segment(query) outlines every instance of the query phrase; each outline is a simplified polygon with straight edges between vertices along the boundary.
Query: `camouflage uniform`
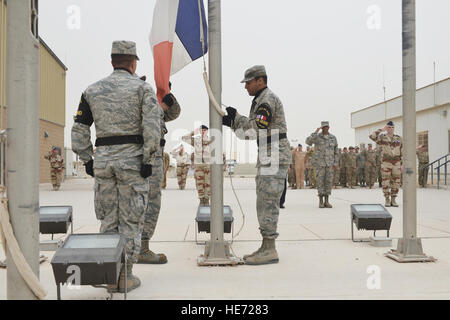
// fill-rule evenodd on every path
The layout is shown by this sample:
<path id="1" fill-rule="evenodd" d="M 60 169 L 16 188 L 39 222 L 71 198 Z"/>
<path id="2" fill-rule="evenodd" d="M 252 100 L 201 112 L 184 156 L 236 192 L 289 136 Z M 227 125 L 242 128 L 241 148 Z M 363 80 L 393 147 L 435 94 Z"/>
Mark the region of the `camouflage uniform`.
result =
<path id="1" fill-rule="evenodd" d="M 381 148 L 377 147 L 375 150 L 377 155 L 376 161 L 377 167 L 377 180 L 379 184 L 379 187 L 382 187 L 382 183 L 381 168 Z"/>
<path id="2" fill-rule="evenodd" d="M 306 166 L 308 173 L 309 184 L 311 188 L 315 188 L 316 186 L 316 175 L 314 161 L 314 151 L 313 149 L 309 149 L 311 150 L 307 151 L 306 158 L 307 163 Z"/>
<path id="3" fill-rule="evenodd" d="M 189 170 L 189 160 L 188 155 L 185 151 L 181 152 L 176 150 L 174 150 L 171 154 L 175 159 L 177 163 L 177 171 L 176 169 L 178 184 L 180 189 L 183 190 L 185 189 L 186 182 L 188 170 Z"/>
<path id="4" fill-rule="evenodd" d="M 418 158 L 418 177 L 419 185 L 424 188 L 427 184 L 428 170 L 429 158 L 428 151 L 422 151 L 418 150 L 416 153 Z"/>
<path id="5" fill-rule="evenodd" d="M 297 188 L 296 183 L 296 175 L 294 163 L 294 154 L 295 150 L 291 150 L 292 158 L 292 162 L 289 168 L 290 168 L 288 175 L 289 188 L 290 187 L 294 189 L 296 189 Z"/>
<path id="6" fill-rule="evenodd" d="M 317 182 L 318 196 L 320 197 L 324 196 L 327 197 L 331 194 L 331 190 L 333 185 L 334 174 L 334 170 L 333 166 L 338 166 L 338 145 L 336 137 L 330 133 L 324 135 L 322 132 L 318 133 L 314 132 L 305 140 L 308 145 L 315 145 L 314 151 L 317 170 Z"/>
<path id="7" fill-rule="evenodd" d="M 50 164 L 51 179 L 53 187 L 53 188 L 56 192 L 60 187 L 61 182 L 63 177 L 63 172 L 65 168 L 64 161 L 63 157 L 62 156 L 51 151 L 48 155 L 44 156 L 45 159 L 49 160 Z"/>
<path id="8" fill-rule="evenodd" d="M 346 159 L 348 155 L 348 152 L 344 152 L 344 150 L 340 155 L 339 159 L 340 173 L 340 185 L 343 187 L 347 187 L 347 173 L 345 163 L 346 163 Z"/>
<path id="9" fill-rule="evenodd" d="M 334 171 L 334 185 L 336 189 L 339 184 L 340 177 L 341 165 L 341 153 L 339 150 L 338 157 L 338 163 L 336 169 Z"/>
<path id="10" fill-rule="evenodd" d="M 163 179 L 162 188 L 165 189 L 166 189 L 167 183 L 167 173 L 170 166 L 170 157 L 168 153 L 164 152 L 163 154 L 164 166 L 164 170 Z"/>
<path id="11" fill-rule="evenodd" d="M 382 186 L 384 195 L 387 201 L 389 197 L 395 200 L 400 187 L 400 183 L 402 159 L 402 138 L 398 135 L 395 134 L 391 137 L 386 134 L 380 134 L 383 129 L 378 129 L 369 136 L 381 148 L 382 160 L 381 168 L 382 178 Z"/>
<path id="12" fill-rule="evenodd" d="M 299 189 L 303 189 L 305 184 L 304 182 L 305 178 L 305 168 L 306 156 L 306 152 L 297 150 L 295 150 L 294 153 L 294 163 L 296 178 L 296 187 Z"/>
<path id="13" fill-rule="evenodd" d="M 377 158 L 377 152 L 374 150 L 365 150 L 364 152 L 365 160 L 366 158 L 365 165 L 365 179 L 366 185 L 370 188 L 372 188 L 376 180 Z"/>
<path id="14" fill-rule="evenodd" d="M 88 87 L 83 94 L 72 131 L 72 148 L 84 163 L 88 163 L 93 158 L 93 147 L 91 141 L 90 126 L 95 123 L 97 138 L 134 135 L 143 137 L 143 144 L 135 143 L 96 146 L 94 166 L 95 179 L 95 212 L 97 217 L 101 222 L 100 233 L 121 233 L 126 239 L 126 253 L 129 261 L 135 263 L 141 246 L 139 236 L 141 232 L 148 200 L 149 185 L 148 180 L 139 175 L 142 164 L 154 165 L 155 157 L 159 148 L 161 135 L 160 120 L 162 111 L 158 104 L 154 91 L 150 85 L 143 81 L 137 76 L 124 69 L 115 69 L 112 74 Z"/>
<path id="15" fill-rule="evenodd" d="M 214 140 L 214 139 L 202 134 L 195 136 L 193 131 L 191 133 L 182 137 L 183 141 L 193 146 L 195 151 L 194 154 L 194 176 L 196 181 L 196 185 L 198 196 L 200 200 L 200 205 L 209 205 L 209 199 L 211 194 L 210 185 L 210 168 L 211 158 L 210 145 Z"/>
<path id="16" fill-rule="evenodd" d="M 159 107 L 160 111 L 159 125 L 160 131 L 160 142 L 156 153 L 151 175 L 148 179 L 149 183 L 148 204 L 146 209 L 144 226 L 142 234 L 143 248 L 142 250 L 149 256 L 149 254 L 161 263 L 167 261 L 163 254 L 155 255 L 147 249 L 149 240 L 153 237 L 159 216 L 161 205 L 161 188 L 165 187 L 165 181 L 166 173 L 168 168 L 167 161 L 170 163 L 170 158 L 164 150 L 165 141 L 164 138 L 168 131 L 165 123 L 177 119 L 181 111 L 180 105 L 176 99 L 172 94 L 170 94 L 170 99 L 166 101 L 166 96 L 162 101 L 169 107 L 165 112 L 160 105 Z M 142 251 L 139 258 L 141 263 L 143 260 Z"/>
<path id="17" fill-rule="evenodd" d="M 349 188 L 353 188 L 356 184 L 357 163 L 357 155 L 353 152 L 349 152 L 346 156 L 345 160 L 346 174 L 347 184 Z"/>
<path id="18" fill-rule="evenodd" d="M 365 178 L 365 164 L 366 160 L 364 155 L 363 153 L 365 149 L 363 150 L 361 150 L 361 152 L 357 154 L 357 165 L 358 175 L 357 173 L 358 178 L 358 182 L 361 187 L 365 187 L 366 183 Z"/>

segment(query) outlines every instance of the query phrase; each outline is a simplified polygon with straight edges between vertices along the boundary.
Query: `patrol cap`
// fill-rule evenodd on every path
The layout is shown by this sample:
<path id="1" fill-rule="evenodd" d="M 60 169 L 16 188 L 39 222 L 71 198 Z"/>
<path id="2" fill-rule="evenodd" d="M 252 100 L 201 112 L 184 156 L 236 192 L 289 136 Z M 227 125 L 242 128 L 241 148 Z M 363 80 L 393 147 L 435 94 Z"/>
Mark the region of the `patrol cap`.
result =
<path id="1" fill-rule="evenodd" d="M 389 126 L 394 126 L 394 123 L 391 121 L 390 121 L 386 124 Z"/>
<path id="2" fill-rule="evenodd" d="M 298 144 L 298 147 L 302 147 L 302 144 Z"/>
<path id="3" fill-rule="evenodd" d="M 201 125 L 201 129 L 209 130 L 209 128 L 205 125 Z"/>
<path id="4" fill-rule="evenodd" d="M 321 123 L 321 127 L 329 127 L 329 121 L 322 121 Z"/>
<path id="5" fill-rule="evenodd" d="M 244 79 L 240 82 L 243 83 L 252 80 L 258 77 L 265 76 L 267 76 L 266 70 L 264 66 L 265 65 L 257 65 L 250 68 L 245 71 Z"/>
<path id="6" fill-rule="evenodd" d="M 111 54 L 126 55 L 130 55 L 135 56 L 138 61 L 139 59 L 136 50 L 136 43 L 132 41 L 127 41 L 121 40 L 123 41 L 115 41 L 112 43 L 112 47 Z"/>

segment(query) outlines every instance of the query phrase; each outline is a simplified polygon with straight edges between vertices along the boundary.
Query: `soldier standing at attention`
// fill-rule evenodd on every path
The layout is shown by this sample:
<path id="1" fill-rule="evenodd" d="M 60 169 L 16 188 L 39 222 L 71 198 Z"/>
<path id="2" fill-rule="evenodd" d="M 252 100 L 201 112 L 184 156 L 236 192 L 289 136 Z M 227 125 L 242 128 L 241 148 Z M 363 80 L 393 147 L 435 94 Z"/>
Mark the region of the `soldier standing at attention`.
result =
<path id="1" fill-rule="evenodd" d="M 48 160 L 49 160 L 50 164 L 51 181 L 52 181 L 53 188 L 54 192 L 59 190 L 62 179 L 63 171 L 65 168 L 63 156 L 59 155 L 58 149 L 54 146 L 51 151 L 45 156 L 43 157 Z"/>
<path id="2" fill-rule="evenodd" d="M 288 168 L 291 163 L 292 156 L 289 142 L 287 138 L 287 128 L 283 106 L 280 100 L 267 86 L 267 74 L 264 66 L 258 65 L 245 70 L 245 76 L 241 83 L 245 83 L 245 88 L 250 96 L 254 97 L 248 118 L 240 114 L 232 107 L 226 108 L 228 114 L 223 117 L 223 124 L 235 130 L 237 136 L 241 139 L 257 139 L 258 149 L 256 184 L 256 203 L 259 228 L 263 239 L 261 247 L 251 254 L 243 257 L 246 264 L 257 265 L 272 263 L 278 263 L 279 259 L 275 246 L 275 240 L 278 236 L 277 228 L 279 213 L 280 198 L 283 192 Z"/>
<path id="3" fill-rule="evenodd" d="M 211 193 L 210 188 L 210 172 L 211 154 L 210 145 L 215 139 L 208 137 L 208 128 L 205 124 L 196 129 L 189 134 L 182 137 L 183 141 L 190 144 L 194 147 L 194 173 L 198 195 L 200 202 L 200 206 L 209 206 L 209 201 Z"/>
<path id="4" fill-rule="evenodd" d="M 337 189 L 339 184 L 340 175 L 341 161 L 341 157 L 342 151 L 339 147 L 338 152 L 338 164 L 335 171 L 334 172 L 334 188 Z"/>
<path id="5" fill-rule="evenodd" d="M 357 161 L 356 155 L 354 152 L 354 148 L 355 147 L 351 146 L 349 148 L 349 152 L 346 157 L 346 161 L 345 166 L 346 166 L 347 182 L 349 188 L 353 189 L 356 184 Z"/>
<path id="6" fill-rule="evenodd" d="M 185 188 L 188 170 L 189 170 L 189 158 L 188 154 L 184 151 L 184 146 L 181 144 L 180 146 L 171 152 L 171 154 L 175 159 L 177 163 L 177 171 L 176 169 L 178 183 L 180 190 L 184 190 Z"/>
<path id="7" fill-rule="evenodd" d="M 395 200 L 397 196 L 400 186 L 400 180 L 402 168 L 402 138 L 398 135 L 394 134 L 394 125 L 392 121 L 389 121 L 385 127 L 377 130 L 369 136 L 381 148 L 382 162 L 381 166 L 382 180 L 382 187 L 385 198 L 385 206 L 388 207 L 392 206 L 399 207 Z M 381 134 L 382 131 L 386 131 L 386 134 Z"/>
<path id="8" fill-rule="evenodd" d="M 149 187 L 148 178 L 152 173 L 152 169 L 160 144 L 161 135 L 160 120 L 162 111 L 152 87 L 135 75 L 137 64 L 136 46 L 134 42 L 126 41 L 113 41 L 111 56 L 114 69 L 112 74 L 88 87 L 82 95 L 71 134 L 72 148 L 84 163 L 88 174 L 95 177 L 95 214 L 101 222 L 100 233 L 119 233 L 126 238 L 127 275 L 123 266 L 121 271 L 118 285 L 108 285 L 108 292 L 125 291 L 125 277 L 127 280 L 127 292 L 140 286 L 140 280 L 132 274 L 132 268 L 140 251 L 141 243 L 139 236 L 141 232 L 148 200 Z M 95 123 L 97 139 L 94 162 L 90 128 Z"/>
<path id="9" fill-rule="evenodd" d="M 339 158 L 340 174 L 340 183 L 343 188 L 346 188 L 347 186 L 347 181 L 346 174 L 347 176 L 346 165 L 348 153 L 347 147 L 344 147 L 342 151 L 342 153 Z"/>
<path id="10" fill-rule="evenodd" d="M 180 106 L 175 97 L 171 92 L 163 97 L 160 106 L 160 142 L 159 147 L 156 153 L 153 165 L 153 174 L 148 178 L 149 183 L 148 204 L 145 214 L 145 218 L 143 230 L 141 238 L 141 249 L 138 258 L 138 264 L 163 264 L 167 262 L 167 258 L 165 254 L 161 253 L 156 254 L 149 249 L 149 242 L 154 234 L 159 216 L 161 205 L 161 187 L 166 188 L 166 175 L 170 161 L 169 155 L 163 150 L 166 142 L 164 138 L 168 131 L 166 126 L 166 122 L 173 121 L 179 117 L 181 110 Z M 171 84 L 169 81 L 169 87 L 171 90 Z"/>
<path id="11" fill-rule="evenodd" d="M 381 168 L 381 149 L 378 145 L 375 150 L 377 155 L 377 178 L 379 185 L 380 189 L 382 187 L 382 183 Z"/>
<path id="12" fill-rule="evenodd" d="M 163 153 L 164 167 L 164 171 L 162 187 L 164 189 L 166 189 L 167 183 L 167 173 L 170 166 L 170 157 L 168 153 L 166 152 Z"/>
<path id="13" fill-rule="evenodd" d="M 302 150 L 302 145 L 298 143 L 298 146 L 294 153 L 294 162 L 296 177 L 296 185 L 297 189 L 303 189 L 305 185 L 304 181 L 305 179 L 305 162 L 306 154 L 307 153 Z"/>
<path id="14" fill-rule="evenodd" d="M 426 187 L 427 183 L 428 172 L 429 156 L 427 149 L 425 145 L 419 145 L 417 150 L 416 152 L 418 159 L 418 178 L 419 184 L 422 188 Z"/>
<path id="15" fill-rule="evenodd" d="M 336 137 L 329 133 L 329 121 L 322 121 L 320 127 L 306 139 L 306 143 L 310 145 L 314 144 L 316 166 L 317 170 L 316 178 L 319 200 L 319 208 L 332 208 L 332 206 L 329 202 L 329 197 L 333 185 L 334 171 L 337 167 L 338 163 L 338 143 Z M 323 132 L 319 133 L 320 129 Z"/>
<path id="16" fill-rule="evenodd" d="M 365 164 L 366 160 L 364 154 L 365 149 L 366 151 L 364 144 L 361 144 L 361 149 L 358 149 L 359 152 L 357 152 L 357 168 L 358 172 L 357 174 L 358 178 L 358 182 L 361 187 L 365 187 L 366 186 L 365 175 Z"/>
<path id="17" fill-rule="evenodd" d="M 372 149 L 372 145 L 370 142 L 368 145 L 368 149 L 364 150 L 365 164 L 365 178 L 366 186 L 370 189 L 372 188 L 376 180 L 376 171 L 377 165 L 376 163 L 377 159 L 377 155 L 376 151 Z"/>

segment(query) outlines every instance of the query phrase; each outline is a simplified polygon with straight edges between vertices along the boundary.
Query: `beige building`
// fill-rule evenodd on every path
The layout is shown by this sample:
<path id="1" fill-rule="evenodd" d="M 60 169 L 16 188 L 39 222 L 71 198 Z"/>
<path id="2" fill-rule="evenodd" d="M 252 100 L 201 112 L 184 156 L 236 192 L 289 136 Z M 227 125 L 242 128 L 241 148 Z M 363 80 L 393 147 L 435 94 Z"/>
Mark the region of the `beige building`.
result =
<path id="1" fill-rule="evenodd" d="M 65 116 L 66 86 L 66 74 L 67 68 L 53 52 L 44 41 L 40 37 L 40 69 L 39 82 L 40 80 L 39 116 L 40 126 L 39 124 L 40 172 L 40 182 L 50 182 L 50 168 L 48 160 L 43 157 L 50 151 L 53 146 L 59 149 L 64 158 L 64 138 Z M 5 0 L 0 0 L 0 78 L 0 82 L 1 128 L 6 128 L 6 26 L 7 17 Z"/>

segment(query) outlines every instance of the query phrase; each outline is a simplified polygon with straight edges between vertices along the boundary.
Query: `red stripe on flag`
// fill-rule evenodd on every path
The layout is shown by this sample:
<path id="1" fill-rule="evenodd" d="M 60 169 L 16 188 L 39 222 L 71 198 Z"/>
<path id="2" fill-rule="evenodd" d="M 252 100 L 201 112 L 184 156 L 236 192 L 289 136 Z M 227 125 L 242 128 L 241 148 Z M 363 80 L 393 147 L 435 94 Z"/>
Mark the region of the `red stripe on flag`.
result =
<path id="1" fill-rule="evenodd" d="M 154 73 L 155 81 L 157 89 L 157 97 L 160 104 L 164 96 L 170 92 L 169 85 L 171 66 L 173 46 L 173 42 L 165 41 L 154 46 L 153 50 L 154 58 Z"/>

